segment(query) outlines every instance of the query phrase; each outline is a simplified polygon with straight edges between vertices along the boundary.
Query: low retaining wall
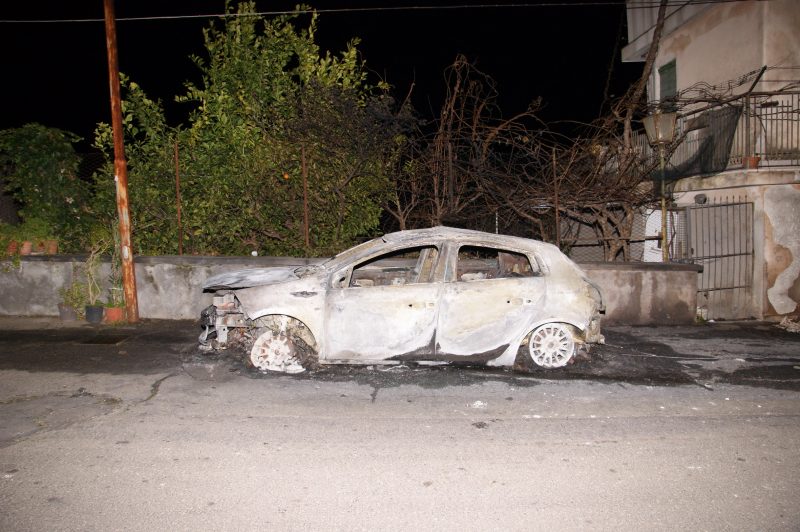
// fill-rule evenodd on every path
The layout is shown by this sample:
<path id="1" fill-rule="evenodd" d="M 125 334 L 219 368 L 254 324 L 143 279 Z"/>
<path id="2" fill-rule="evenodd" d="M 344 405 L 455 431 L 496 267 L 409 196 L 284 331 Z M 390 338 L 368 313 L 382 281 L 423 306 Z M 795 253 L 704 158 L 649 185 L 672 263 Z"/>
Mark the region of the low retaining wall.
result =
<path id="1" fill-rule="evenodd" d="M 597 262 L 580 264 L 589 277 L 600 286 L 603 292 L 606 311 L 603 321 L 606 324 L 643 325 L 669 325 L 692 324 L 696 321 L 698 274 L 703 269 L 698 265 L 685 264 Z"/>
<path id="2" fill-rule="evenodd" d="M 698 267 L 692 265 L 643 263 L 587 263 L 581 265 L 587 273 L 603 290 L 607 311 L 603 322 L 609 324 L 647 325 L 654 324 L 687 324 L 695 322 Z M 160 257 L 137 257 L 135 264 L 140 317 L 147 319 L 196 319 L 201 309 L 211 304 L 211 294 L 202 293 L 202 285 L 209 276 L 236 269 L 311 264 L 319 259 L 275 257 L 220 257 L 164 256 Z M 84 255 L 24 256 L 17 265 L 5 260 L 0 271 L 0 316 L 58 316 L 59 289 L 70 284 L 74 270 L 82 265 Z M 110 271 L 109 263 L 101 264 L 100 279 L 106 280 Z M 103 300 L 108 285 L 103 283 Z"/>
<path id="3" fill-rule="evenodd" d="M 202 286 L 206 279 L 215 274 L 238 269 L 310 264 L 317 260 L 298 258 L 258 257 L 139 256 L 135 258 L 135 265 L 139 312 L 141 319 L 198 319 L 200 311 L 211 303 L 212 295 L 202 293 Z M 24 256 L 17 267 L 5 260 L 0 275 L 0 315 L 31 316 L 58 316 L 59 290 L 71 283 L 75 270 L 79 271 L 85 259 L 83 255 Z M 106 300 L 110 263 L 101 263 L 98 278 L 101 282 L 101 299 Z"/>

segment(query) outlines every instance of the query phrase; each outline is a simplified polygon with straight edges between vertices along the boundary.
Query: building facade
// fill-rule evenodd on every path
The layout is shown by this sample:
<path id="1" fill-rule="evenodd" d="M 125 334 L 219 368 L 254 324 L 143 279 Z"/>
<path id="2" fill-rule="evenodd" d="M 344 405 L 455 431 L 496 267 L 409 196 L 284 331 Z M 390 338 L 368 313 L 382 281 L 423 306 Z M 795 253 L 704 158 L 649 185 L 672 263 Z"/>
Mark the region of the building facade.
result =
<path id="1" fill-rule="evenodd" d="M 663 178 L 668 184 L 670 203 L 668 226 L 670 260 L 699 263 L 705 268 L 698 281 L 698 313 L 709 319 L 777 318 L 800 313 L 800 30 L 800 2 L 796 0 L 755 0 L 713 3 L 691 1 L 668 7 L 654 67 L 648 83 L 648 98 L 660 112 L 677 112 L 677 138 L 681 142 L 670 155 Z M 643 61 L 650 50 L 659 7 L 649 0 L 627 1 L 628 43 L 622 52 L 623 61 Z M 659 228 L 661 212 L 653 212 L 646 225 Z M 638 141 L 643 151 L 650 149 L 643 134 Z M 661 255 L 645 248 L 645 259 Z"/>

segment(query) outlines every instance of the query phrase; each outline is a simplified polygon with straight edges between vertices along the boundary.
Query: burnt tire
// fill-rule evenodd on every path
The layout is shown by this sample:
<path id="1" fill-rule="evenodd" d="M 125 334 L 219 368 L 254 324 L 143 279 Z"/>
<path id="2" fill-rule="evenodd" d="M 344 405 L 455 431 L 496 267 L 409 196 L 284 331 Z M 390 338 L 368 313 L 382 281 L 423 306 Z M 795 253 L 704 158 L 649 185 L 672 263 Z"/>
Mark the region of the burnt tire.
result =
<path id="1" fill-rule="evenodd" d="M 288 373 L 299 373 L 316 368 L 318 364 L 318 355 L 316 349 L 316 343 L 312 334 L 303 323 L 287 316 L 266 316 L 255 321 L 249 335 L 252 340 L 247 346 L 245 360 L 247 365 L 261 371 L 270 371 Z"/>

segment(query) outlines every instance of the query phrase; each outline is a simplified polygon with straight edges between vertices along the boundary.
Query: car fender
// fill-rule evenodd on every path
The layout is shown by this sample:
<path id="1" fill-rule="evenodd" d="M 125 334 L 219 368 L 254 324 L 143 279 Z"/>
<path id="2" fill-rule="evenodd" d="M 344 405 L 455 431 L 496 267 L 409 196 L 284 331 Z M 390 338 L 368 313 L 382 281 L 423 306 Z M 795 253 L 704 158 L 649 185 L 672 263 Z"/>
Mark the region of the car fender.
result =
<path id="1" fill-rule="evenodd" d="M 574 316 L 551 316 L 545 318 L 537 317 L 528 322 L 524 328 L 515 335 L 515 340 L 511 342 L 503 353 L 497 357 L 487 362 L 488 366 L 512 366 L 516 359 L 520 347 L 527 336 L 534 330 L 540 326 L 549 323 L 563 323 L 573 327 L 584 333 L 588 324 Z"/>
<path id="2" fill-rule="evenodd" d="M 285 315 L 301 322 L 309 329 L 320 347 L 324 340 L 322 333 L 323 329 L 324 304 L 325 296 L 324 290 L 316 286 L 309 286 L 299 282 L 287 288 L 285 284 L 278 290 L 270 286 L 253 287 L 239 290 L 236 295 L 240 302 L 247 317 L 253 320 L 269 315 Z M 268 304 L 264 304 L 265 300 Z"/>

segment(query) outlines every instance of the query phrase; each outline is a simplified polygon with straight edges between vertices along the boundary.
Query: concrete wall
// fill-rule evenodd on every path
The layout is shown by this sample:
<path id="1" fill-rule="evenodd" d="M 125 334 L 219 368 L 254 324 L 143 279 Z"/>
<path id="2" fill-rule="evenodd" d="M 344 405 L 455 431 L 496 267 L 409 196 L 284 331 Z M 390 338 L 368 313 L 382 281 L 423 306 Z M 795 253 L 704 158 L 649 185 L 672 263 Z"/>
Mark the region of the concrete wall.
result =
<path id="1" fill-rule="evenodd" d="M 658 4 L 653 4 L 652 0 L 627 0 L 627 19 L 628 43 L 622 50 L 621 57 L 624 62 L 633 62 L 644 61 L 653 37 L 653 29 L 657 21 Z M 685 24 L 693 18 L 710 9 L 708 4 L 682 4 L 668 6 L 666 12 L 663 35 L 668 35 Z"/>
<path id="2" fill-rule="evenodd" d="M 777 187 L 769 187 L 764 190 L 764 211 L 766 282 L 765 315 L 771 316 L 793 314 L 800 308 L 800 214 L 800 184 Z"/>
<path id="3" fill-rule="evenodd" d="M 631 263 L 589 263 L 582 265 L 589 276 L 599 284 L 604 292 L 607 306 L 606 322 L 622 324 L 685 324 L 694 322 L 696 310 L 696 286 L 697 268 L 693 266 Z M 211 303 L 211 294 L 202 293 L 201 285 L 211 275 L 237 269 L 306 264 L 313 263 L 316 259 L 260 257 L 170 257 L 136 257 L 136 272 L 140 317 L 147 319 L 193 319 L 198 317 L 201 310 Z M 0 315 L 27 316 L 58 316 L 59 289 L 70 284 L 75 267 L 80 267 L 83 256 L 33 256 L 22 258 L 18 266 L 8 261 L 3 262 L 0 271 Z M 100 279 L 107 279 L 109 269 L 108 264 L 103 264 Z"/>
<path id="4" fill-rule="evenodd" d="M 652 263 L 617 263 L 600 262 L 580 264 L 591 279 L 600 285 L 603 292 L 607 311 L 602 323 L 609 324 L 644 325 L 673 325 L 694 323 L 696 317 L 697 297 L 697 278 L 699 267 L 695 265 Z"/>
<path id="5" fill-rule="evenodd" d="M 659 98 L 658 68 L 671 61 L 676 60 L 678 91 L 700 82 L 716 84 L 737 78 L 745 73 L 761 68 L 765 63 L 763 44 L 763 10 L 759 2 L 745 2 L 714 6 L 702 12 L 668 34 L 662 40 L 654 68 L 655 91 L 649 94 L 651 98 Z"/>
<path id="6" fill-rule="evenodd" d="M 800 63 L 800 3 L 796 0 L 771 0 L 731 2 L 716 4 L 684 4 L 668 8 L 664 32 L 648 87 L 648 96 L 651 100 L 660 98 L 658 91 L 658 68 L 675 59 L 677 69 L 677 89 L 681 90 L 700 82 L 722 84 L 765 66 L 776 67 L 794 67 Z M 652 39 L 652 28 L 656 22 L 658 6 L 643 0 L 628 0 L 628 44 L 622 51 L 622 61 L 643 61 Z M 760 83 L 755 90 L 778 90 L 779 85 Z M 751 87 L 747 84 L 734 89 L 734 93 L 743 93 Z"/>
<path id="7" fill-rule="evenodd" d="M 211 303 L 211 295 L 202 293 L 202 283 L 209 277 L 218 273 L 239 269 L 308 264 L 314 260 L 299 258 L 262 257 L 214 257 L 167 256 L 163 257 L 136 257 L 135 266 L 140 317 L 151 319 L 190 319 L 198 317 L 200 310 Z M 58 316 L 59 290 L 70 284 L 75 271 L 79 271 L 85 256 L 56 255 L 22 257 L 18 266 L 8 261 L 4 261 L 0 270 L 0 315 L 37 316 Z M 106 300 L 110 268 L 107 262 L 101 265 L 99 278 L 102 282 L 102 300 Z"/>
<path id="8" fill-rule="evenodd" d="M 741 170 L 722 173 L 711 177 L 682 179 L 675 184 L 674 198 L 677 206 L 691 206 L 698 194 L 704 194 L 710 204 L 724 202 L 730 197 L 752 202 L 754 207 L 753 222 L 753 285 L 750 315 L 759 319 L 773 318 L 797 313 L 800 309 L 800 209 L 800 170 L 796 169 L 765 169 Z"/>

